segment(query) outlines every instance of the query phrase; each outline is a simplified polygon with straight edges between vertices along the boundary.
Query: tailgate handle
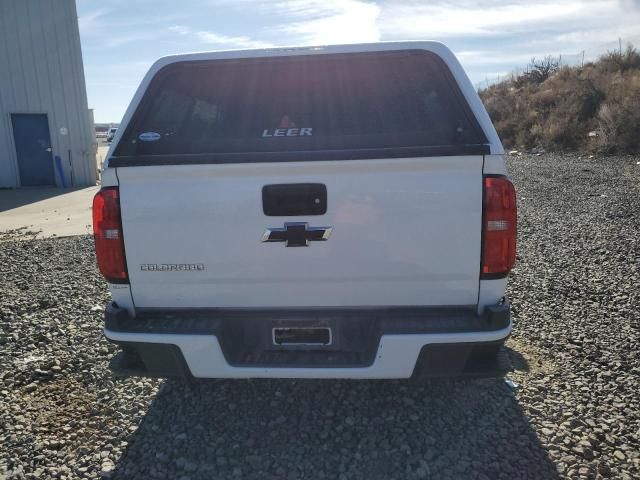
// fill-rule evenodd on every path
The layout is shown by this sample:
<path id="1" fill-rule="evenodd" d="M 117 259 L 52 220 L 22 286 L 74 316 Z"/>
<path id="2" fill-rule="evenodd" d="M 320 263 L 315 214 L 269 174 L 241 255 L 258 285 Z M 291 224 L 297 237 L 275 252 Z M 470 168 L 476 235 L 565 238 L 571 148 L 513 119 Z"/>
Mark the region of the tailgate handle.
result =
<path id="1" fill-rule="evenodd" d="M 326 213 L 327 209 L 327 190 L 325 185 L 320 183 L 297 183 L 295 184 L 273 184 L 263 186 L 262 193 L 263 213 L 268 216 L 299 216 L 322 215 Z"/>

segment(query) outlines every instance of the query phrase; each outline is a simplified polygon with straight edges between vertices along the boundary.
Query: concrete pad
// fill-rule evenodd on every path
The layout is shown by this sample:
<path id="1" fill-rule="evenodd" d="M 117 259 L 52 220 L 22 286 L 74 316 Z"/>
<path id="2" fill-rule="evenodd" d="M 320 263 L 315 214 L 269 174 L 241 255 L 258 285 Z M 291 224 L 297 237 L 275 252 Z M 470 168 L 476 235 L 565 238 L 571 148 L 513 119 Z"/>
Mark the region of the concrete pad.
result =
<path id="1" fill-rule="evenodd" d="M 92 233 L 92 199 L 100 186 L 93 186 L 85 188 L 65 189 L 50 187 L 27 187 L 11 190 L 0 190 L 0 233 L 22 229 L 20 235 L 12 235 L 18 237 L 25 236 L 29 232 L 38 232 L 37 235 L 28 235 L 29 238 L 57 237 L 88 234 Z"/>

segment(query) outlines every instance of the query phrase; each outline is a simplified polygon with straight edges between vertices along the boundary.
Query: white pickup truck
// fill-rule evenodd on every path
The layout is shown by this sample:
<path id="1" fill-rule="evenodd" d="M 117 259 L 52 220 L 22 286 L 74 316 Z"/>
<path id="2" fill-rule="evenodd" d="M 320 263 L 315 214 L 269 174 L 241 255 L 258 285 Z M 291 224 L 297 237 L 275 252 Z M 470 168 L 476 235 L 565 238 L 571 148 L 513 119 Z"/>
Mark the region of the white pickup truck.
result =
<path id="1" fill-rule="evenodd" d="M 105 336 L 123 348 L 110 364 L 121 375 L 208 377 L 371 378 L 402 378 L 438 375 L 496 375 L 496 353 L 511 331 L 510 307 L 504 296 L 507 275 L 515 262 L 516 222 L 515 190 L 506 176 L 502 145 L 479 98 L 453 53 L 438 42 L 406 42 L 202 53 L 162 57 L 150 69 L 131 102 L 105 161 L 102 187 L 93 204 L 97 264 L 109 284 L 113 301 L 106 309 Z"/>

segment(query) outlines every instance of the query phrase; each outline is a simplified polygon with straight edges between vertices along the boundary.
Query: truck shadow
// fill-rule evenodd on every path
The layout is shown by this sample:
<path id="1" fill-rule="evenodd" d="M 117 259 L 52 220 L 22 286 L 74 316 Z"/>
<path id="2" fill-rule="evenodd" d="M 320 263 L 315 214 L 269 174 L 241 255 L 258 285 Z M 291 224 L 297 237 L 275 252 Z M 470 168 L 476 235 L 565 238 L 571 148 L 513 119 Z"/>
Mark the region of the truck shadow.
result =
<path id="1" fill-rule="evenodd" d="M 133 434 L 112 478 L 183 478 L 187 479 L 234 478 L 276 479 L 319 478 L 411 479 L 416 478 L 496 479 L 501 478 L 560 478 L 509 387 L 500 379 L 484 380 L 432 380 L 419 384 L 403 381 L 239 380 L 186 382 L 171 380 L 164 383 L 138 430 Z"/>

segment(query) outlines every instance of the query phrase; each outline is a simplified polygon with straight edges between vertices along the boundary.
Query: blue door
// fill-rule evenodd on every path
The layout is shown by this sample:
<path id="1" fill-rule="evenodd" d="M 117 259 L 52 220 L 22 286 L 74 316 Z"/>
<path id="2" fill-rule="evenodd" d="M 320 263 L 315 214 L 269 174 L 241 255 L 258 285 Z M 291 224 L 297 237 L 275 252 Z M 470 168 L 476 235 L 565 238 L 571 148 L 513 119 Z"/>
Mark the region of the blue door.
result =
<path id="1" fill-rule="evenodd" d="M 55 185 L 54 168 L 47 114 L 11 114 L 14 138 L 19 169 L 20 180 L 21 186 L 36 186 Z"/>

